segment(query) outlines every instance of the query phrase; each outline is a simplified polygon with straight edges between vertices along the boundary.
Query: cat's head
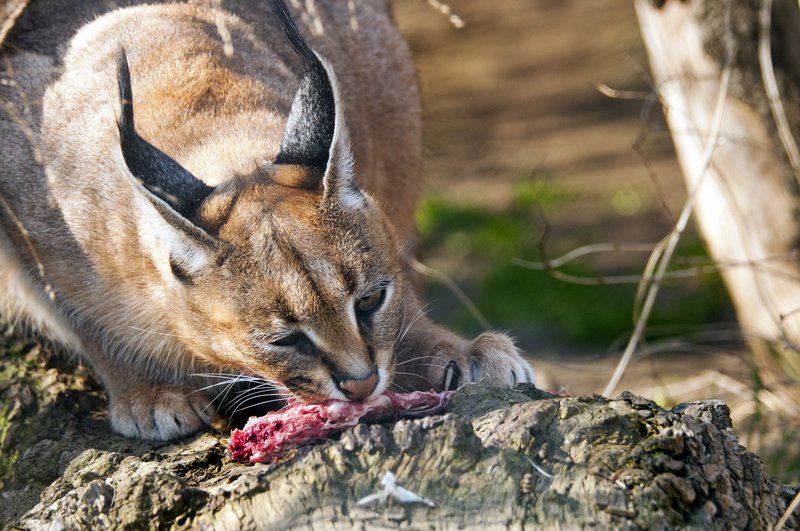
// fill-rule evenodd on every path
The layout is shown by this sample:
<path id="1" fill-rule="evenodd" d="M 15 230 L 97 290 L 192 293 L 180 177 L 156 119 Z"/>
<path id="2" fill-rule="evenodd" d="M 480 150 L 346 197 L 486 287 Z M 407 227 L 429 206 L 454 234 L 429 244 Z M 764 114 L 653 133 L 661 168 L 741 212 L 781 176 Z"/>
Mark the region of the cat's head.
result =
<path id="1" fill-rule="evenodd" d="M 394 373 L 393 350 L 404 322 L 414 316 L 405 316 L 406 287 L 401 272 L 401 251 L 391 223 L 370 195 L 358 186 L 336 79 L 331 64 L 308 47 L 279 1 L 276 15 L 290 43 L 303 60 L 304 72 L 287 120 L 279 155 L 255 174 L 209 187 L 135 132 L 130 74 L 124 53 L 119 54 L 118 75 L 121 105 L 119 124 L 121 148 L 126 163 L 150 209 L 149 219 L 141 220 L 152 234 L 148 251 L 156 265 L 166 296 L 174 298 L 170 327 L 197 359 L 232 372 L 244 372 L 277 382 L 292 393 L 310 400 L 371 398 L 386 389 Z"/>

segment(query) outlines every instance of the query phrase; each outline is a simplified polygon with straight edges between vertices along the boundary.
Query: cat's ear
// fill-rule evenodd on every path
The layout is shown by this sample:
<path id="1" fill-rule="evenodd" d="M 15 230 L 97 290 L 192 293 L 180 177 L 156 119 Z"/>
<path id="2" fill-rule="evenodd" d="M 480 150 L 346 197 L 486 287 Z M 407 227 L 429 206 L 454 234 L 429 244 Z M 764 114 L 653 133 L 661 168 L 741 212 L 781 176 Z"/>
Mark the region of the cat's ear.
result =
<path id="1" fill-rule="evenodd" d="M 200 205 L 215 189 L 195 177 L 177 162 L 138 135 L 134 126 L 133 104 L 130 71 L 124 50 L 120 50 L 117 62 L 117 76 L 120 105 L 118 123 L 121 153 L 130 178 L 137 194 L 133 204 L 128 206 L 137 222 L 144 229 L 140 231 L 141 245 L 154 257 L 154 261 L 164 274 L 171 274 L 185 283 L 190 283 L 194 274 L 204 268 L 215 265 L 226 249 L 224 244 L 193 223 L 191 219 Z"/>
<path id="2" fill-rule="evenodd" d="M 287 168 L 276 168 L 278 174 L 292 175 L 295 182 L 305 187 L 322 185 L 323 190 L 322 207 L 357 209 L 365 207 L 366 201 L 354 178 L 354 159 L 349 136 L 344 121 L 342 99 L 337 79 L 330 62 L 313 51 L 301 35 L 286 6 L 282 0 L 273 0 L 272 7 L 280 26 L 290 45 L 303 61 L 303 74 L 288 117 L 279 152 L 274 162 Z"/>
<path id="3" fill-rule="evenodd" d="M 120 104 L 118 122 L 120 145 L 125 162 L 130 172 L 146 190 L 166 203 L 178 214 L 187 219 L 191 218 L 202 201 L 213 192 L 214 188 L 207 185 L 166 154 L 138 135 L 134 123 L 133 98 L 131 79 L 127 57 L 123 49 L 120 49 L 117 61 L 117 72 L 118 94 Z"/>

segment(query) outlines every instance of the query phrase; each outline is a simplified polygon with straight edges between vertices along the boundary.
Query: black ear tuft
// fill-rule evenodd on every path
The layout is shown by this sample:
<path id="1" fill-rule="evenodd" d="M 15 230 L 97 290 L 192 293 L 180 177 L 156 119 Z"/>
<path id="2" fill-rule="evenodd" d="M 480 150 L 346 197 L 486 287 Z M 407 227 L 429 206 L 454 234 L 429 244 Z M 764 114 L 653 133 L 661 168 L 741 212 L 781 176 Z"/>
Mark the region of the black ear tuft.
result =
<path id="1" fill-rule="evenodd" d="M 120 113 L 118 124 L 122 152 L 128 168 L 146 189 L 167 203 L 180 214 L 188 219 L 192 217 L 200 203 L 214 190 L 194 176 L 174 160 L 139 136 L 135 130 L 134 123 L 131 81 L 128 63 L 125 51 L 121 49 L 117 62 L 117 76 L 120 106 Z"/>
<path id="2" fill-rule="evenodd" d="M 327 166 L 330 148 L 333 140 L 336 117 L 334 93 L 326 71 L 320 60 L 301 35 L 290 14 L 284 0 L 272 0 L 271 5 L 276 18 L 282 31 L 295 52 L 302 58 L 304 69 L 300 85 L 295 95 L 287 122 L 279 153 L 274 162 L 281 164 L 295 164 L 320 168 L 324 170 Z"/>

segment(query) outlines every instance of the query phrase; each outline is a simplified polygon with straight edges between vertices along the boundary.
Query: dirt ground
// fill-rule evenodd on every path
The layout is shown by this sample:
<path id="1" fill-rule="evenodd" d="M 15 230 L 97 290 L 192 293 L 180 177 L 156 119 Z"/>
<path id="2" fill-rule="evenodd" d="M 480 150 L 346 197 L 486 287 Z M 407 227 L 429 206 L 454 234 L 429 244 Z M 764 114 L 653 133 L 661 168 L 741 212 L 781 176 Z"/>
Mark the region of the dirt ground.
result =
<path id="1" fill-rule="evenodd" d="M 598 211 L 598 199 L 611 189 L 634 188 L 647 199 L 637 215 L 617 225 L 614 238 L 660 237 L 683 200 L 683 186 L 668 134 L 664 129 L 659 107 L 641 99 L 650 96 L 649 75 L 632 3 L 609 1 L 508 0 L 497 4 L 472 0 L 458 0 L 448 4 L 465 22 L 465 27 L 458 29 L 420 0 L 403 0 L 394 3 L 398 23 L 410 43 L 422 82 L 425 106 L 428 190 L 454 200 L 468 201 L 502 209 L 510 199 L 510 183 L 535 169 L 581 191 L 583 200 L 576 211 L 558 221 L 559 228 L 595 223 L 606 214 Z M 611 99 L 596 89 L 601 83 L 616 89 L 636 92 L 640 97 L 634 100 Z M 643 159 L 631 145 L 644 135 L 643 150 L 660 184 L 657 190 Z M 652 202 L 660 193 L 667 202 L 670 213 Z"/>

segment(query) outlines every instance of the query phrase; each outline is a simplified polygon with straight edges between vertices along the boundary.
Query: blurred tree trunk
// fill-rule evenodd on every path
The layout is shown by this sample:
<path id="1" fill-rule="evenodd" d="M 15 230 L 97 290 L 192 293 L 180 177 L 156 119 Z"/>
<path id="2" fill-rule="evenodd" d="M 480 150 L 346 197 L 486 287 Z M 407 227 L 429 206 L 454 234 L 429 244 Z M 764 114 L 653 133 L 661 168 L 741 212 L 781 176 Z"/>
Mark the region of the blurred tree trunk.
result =
<path id="1" fill-rule="evenodd" d="M 713 259 L 723 267 L 723 275 L 754 358 L 759 380 L 770 390 L 779 394 L 792 415 L 797 415 L 798 384 L 800 377 L 800 261 L 798 257 L 798 198 L 800 167 L 796 139 L 800 137 L 800 50 L 797 38 L 800 33 L 800 5 L 795 0 L 715 0 L 634 0 L 655 81 L 681 165 L 689 195 L 697 194 L 694 215 Z M 724 107 L 717 127 L 714 118 L 723 93 Z"/>

